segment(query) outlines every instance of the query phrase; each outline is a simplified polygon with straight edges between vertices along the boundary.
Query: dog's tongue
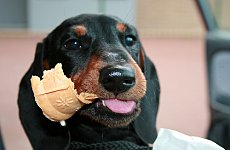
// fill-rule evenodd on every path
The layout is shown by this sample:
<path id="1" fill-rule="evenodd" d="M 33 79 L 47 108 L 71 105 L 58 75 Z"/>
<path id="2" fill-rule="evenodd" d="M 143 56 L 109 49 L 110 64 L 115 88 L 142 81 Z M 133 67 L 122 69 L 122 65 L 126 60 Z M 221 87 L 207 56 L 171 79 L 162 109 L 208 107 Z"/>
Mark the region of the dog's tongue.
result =
<path id="1" fill-rule="evenodd" d="M 132 112 L 135 107 L 136 103 L 133 101 L 129 100 L 123 101 L 125 100 L 111 99 L 107 99 L 109 100 L 104 100 L 106 106 L 112 111 L 116 113 L 120 113 L 125 114 Z"/>

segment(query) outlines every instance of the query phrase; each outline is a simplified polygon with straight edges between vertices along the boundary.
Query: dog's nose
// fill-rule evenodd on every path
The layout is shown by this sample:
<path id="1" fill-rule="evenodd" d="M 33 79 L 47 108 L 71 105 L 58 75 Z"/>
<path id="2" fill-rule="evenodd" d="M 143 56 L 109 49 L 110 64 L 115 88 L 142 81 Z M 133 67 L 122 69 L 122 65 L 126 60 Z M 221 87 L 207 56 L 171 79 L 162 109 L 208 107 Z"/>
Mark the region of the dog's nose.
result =
<path id="1" fill-rule="evenodd" d="M 100 71 L 100 75 L 99 80 L 100 82 L 106 90 L 107 90 L 114 93 L 116 95 L 120 93 L 124 92 L 128 90 L 135 85 L 135 75 L 134 70 L 129 67 L 120 66 L 116 67 L 108 67 L 104 68 Z"/>

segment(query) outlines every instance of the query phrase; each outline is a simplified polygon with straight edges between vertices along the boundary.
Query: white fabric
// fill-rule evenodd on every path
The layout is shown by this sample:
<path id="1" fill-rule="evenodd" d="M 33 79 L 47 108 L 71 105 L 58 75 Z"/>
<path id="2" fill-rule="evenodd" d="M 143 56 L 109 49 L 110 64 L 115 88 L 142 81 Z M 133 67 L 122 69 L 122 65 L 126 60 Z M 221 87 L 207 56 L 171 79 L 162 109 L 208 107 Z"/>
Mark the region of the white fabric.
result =
<path id="1" fill-rule="evenodd" d="M 160 130 L 157 138 L 153 145 L 153 149 L 151 150 L 223 150 L 225 149 L 221 147 L 215 143 L 209 140 L 198 137 L 190 136 L 183 134 L 177 131 L 162 128 Z"/>

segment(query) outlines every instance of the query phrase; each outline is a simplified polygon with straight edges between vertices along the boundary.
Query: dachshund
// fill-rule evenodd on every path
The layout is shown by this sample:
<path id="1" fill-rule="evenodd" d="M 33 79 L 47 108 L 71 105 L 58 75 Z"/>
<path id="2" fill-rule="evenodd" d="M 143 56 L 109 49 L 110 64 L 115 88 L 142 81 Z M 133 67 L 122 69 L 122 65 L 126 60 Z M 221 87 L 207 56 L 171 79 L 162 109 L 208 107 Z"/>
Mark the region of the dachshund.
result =
<path id="1" fill-rule="evenodd" d="M 156 119 L 159 102 L 160 88 L 157 73 L 154 65 L 151 60 L 147 57 L 135 27 L 113 16 L 94 14 L 82 14 L 65 20 L 57 27 L 41 42 L 37 44 L 34 60 L 29 69 L 22 79 L 19 88 L 18 103 L 20 120 L 33 148 L 36 149 L 76 149 L 81 145 L 85 146 L 98 144 L 111 145 L 114 143 L 130 143 L 143 148 L 153 143 L 157 136 L 156 123 Z M 30 80 L 33 74 L 42 77 L 43 71 L 53 68 L 58 63 L 62 63 L 64 74 L 74 82 L 74 87 L 79 93 L 84 92 L 97 94 L 98 98 L 92 103 L 83 107 L 78 111 L 70 119 L 66 120 L 66 126 L 64 127 L 57 122 L 53 122 L 47 119 L 42 113 L 41 109 L 37 105 L 31 87 Z"/>

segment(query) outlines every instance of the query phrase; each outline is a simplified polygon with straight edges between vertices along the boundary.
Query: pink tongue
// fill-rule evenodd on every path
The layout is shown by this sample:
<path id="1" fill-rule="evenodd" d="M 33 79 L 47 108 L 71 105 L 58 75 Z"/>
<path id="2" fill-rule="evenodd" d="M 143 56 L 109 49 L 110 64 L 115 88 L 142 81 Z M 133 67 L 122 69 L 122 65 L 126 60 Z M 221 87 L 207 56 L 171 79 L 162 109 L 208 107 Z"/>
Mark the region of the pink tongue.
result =
<path id="1" fill-rule="evenodd" d="M 123 113 L 123 114 L 132 112 L 135 106 L 136 105 L 134 101 L 128 100 L 130 101 L 126 101 L 115 99 L 109 99 L 104 101 L 107 107 L 112 111 L 116 113 Z"/>

